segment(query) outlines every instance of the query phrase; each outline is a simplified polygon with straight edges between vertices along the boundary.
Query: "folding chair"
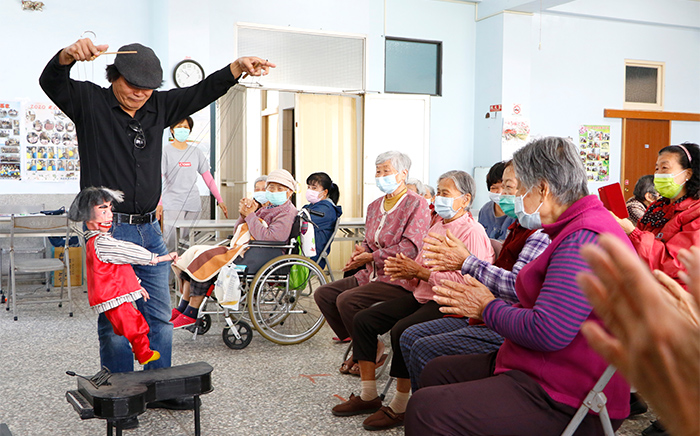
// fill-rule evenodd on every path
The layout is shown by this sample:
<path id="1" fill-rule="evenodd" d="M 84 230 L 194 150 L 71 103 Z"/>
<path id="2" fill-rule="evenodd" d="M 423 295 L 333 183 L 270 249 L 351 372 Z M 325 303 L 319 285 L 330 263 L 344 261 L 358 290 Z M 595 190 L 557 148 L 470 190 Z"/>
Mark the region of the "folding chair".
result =
<path id="1" fill-rule="evenodd" d="M 73 311 L 71 293 L 69 250 L 69 243 L 71 228 L 67 215 L 43 216 L 18 216 L 12 215 L 11 220 L 10 249 L 11 304 L 14 320 L 18 320 L 16 307 L 18 303 L 17 296 L 16 275 L 21 273 L 25 274 L 44 273 L 61 270 L 63 271 L 67 286 L 61 283 L 61 293 L 59 299 L 23 300 L 22 304 L 33 304 L 58 302 L 60 308 L 65 300 L 69 302 L 69 316 L 73 317 Z M 65 236 L 64 253 L 63 260 L 55 258 L 23 259 L 19 260 L 15 258 L 17 239 L 36 237 L 45 238 L 49 236 Z M 47 291 L 51 291 L 53 287 L 49 279 L 47 286 Z M 67 287 L 67 300 L 64 296 L 64 287 Z"/>
<path id="2" fill-rule="evenodd" d="M 614 436 L 614 432 L 606 406 L 607 399 L 605 395 L 602 391 L 615 373 L 616 369 L 613 365 L 609 365 L 584 400 L 582 404 L 564 431 L 561 436 L 572 436 L 582 421 L 586 416 L 589 410 L 591 410 L 599 414 L 599 417 L 606 436 Z"/>
<path id="3" fill-rule="evenodd" d="M 11 218 L 12 214 L 20 215 L 27 214 L 37 214 L 44 209 L 44 204 L 38 204 L 34 205 L 5 205 L 0 208 L 0 214 L 4 217 Z M 42 247 L 29 249 L 16 250 L 16 254 L 34 254 L 46 252 L 47 248 L 46 240 L 44 240 Z M 3 277 L 2 270 L 0 270 L 0 304 L 5 304 L 6 302 L 9 309 L 9 300 L 5 294 L 6 291 L 3 288 Z M 0 247 L 0 268 L 3 264 L 3 257 L 5 253 L 9 253 L 9 249 L 4 246 Z M 7 288 L 9 293 L 10 286 L 9 264 L 8 266 Z M 8 233 L 3 231 L 3 237 Z M 49 279 L 48 273 L 45 279 Z"/>

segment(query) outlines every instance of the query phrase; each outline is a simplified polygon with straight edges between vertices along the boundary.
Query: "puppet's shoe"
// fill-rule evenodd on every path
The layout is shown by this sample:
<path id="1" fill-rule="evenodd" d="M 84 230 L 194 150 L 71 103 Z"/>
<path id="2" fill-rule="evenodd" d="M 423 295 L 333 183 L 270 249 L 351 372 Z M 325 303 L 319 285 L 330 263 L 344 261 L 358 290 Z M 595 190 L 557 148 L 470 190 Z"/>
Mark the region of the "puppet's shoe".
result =
<path id="1" fill-rule="evenodd" d="M 172 321 L 174 329 L 178 329 L 186 327 L 192 325 L 196 323 L 196 319 L 183 314 L 180 314 L 176 319 Z"/>
<path id="2" fill-rule="evenodd" d="M 160 357 L 160 353 L 157 351 L 153 351 L 153 353 L 151 356 L 151 357 L 144 361 L 138 361 L 143 365 L 145 365 L 151 362 L 158 360 Z"/>

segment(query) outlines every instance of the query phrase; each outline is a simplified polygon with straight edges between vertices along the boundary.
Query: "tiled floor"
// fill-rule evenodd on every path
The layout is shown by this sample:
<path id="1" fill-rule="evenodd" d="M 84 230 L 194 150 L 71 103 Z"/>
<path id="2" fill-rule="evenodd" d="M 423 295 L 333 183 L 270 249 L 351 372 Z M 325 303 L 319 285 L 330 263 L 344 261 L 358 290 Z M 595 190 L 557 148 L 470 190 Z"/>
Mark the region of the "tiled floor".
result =
<path id="1" fill-rule="evenodd" d="M 234 351 L 224 346 L 221 336 L 223 321 L 217 318 L 209 332 L 193 341 L 190 332 L 176 331 L 174 337 L 174 365 L 206 360 L 214 367 L 213 379 L 214 391 L 202 397 L 202 435 L 359 435 L 367 433 L 360 427 L 364 416 L 339 418 L 330 414 L 330 408 L 340 401 L 334 395 L 346 397 L 353 391 L 359 392 L 359 379 L 336 372 L 345 346 L 331 342 L 332 332 L 327 326 L 311 339 L 301 344 L 286 346 L 276 345 L 257 335 L 246 349 Z M 74 435 L 105 435 L 105 422 L 100 420 L 81 421 L 65 399 L 65 392 L 75 387 L 75 380 L 64 373 L 69 370 L 90 376 L 99 370 L 98 345 L 96 330 L 96 317 L 88 307 L 86 294 L 79 290 L 74 294 L 75 316 L 69 319 L 67 309 L 51 304 L 21 307 L 18 321 L 13 321 L 11 313 L 1 310 L 0 316 L 0 423 L 6 423 L 14 436 Z M 141 428 L 123 434 L 164 436 L 194 434 L 192 412 L 150 410 L 140 416 Z M 625 423 L 618 435 L 638 435 L 648 424 L 651 412 Z M 378 434 L 393 435 L 403 434 L 402 427 Z M 379 381 L 382 388 L 386 376 Z"/>

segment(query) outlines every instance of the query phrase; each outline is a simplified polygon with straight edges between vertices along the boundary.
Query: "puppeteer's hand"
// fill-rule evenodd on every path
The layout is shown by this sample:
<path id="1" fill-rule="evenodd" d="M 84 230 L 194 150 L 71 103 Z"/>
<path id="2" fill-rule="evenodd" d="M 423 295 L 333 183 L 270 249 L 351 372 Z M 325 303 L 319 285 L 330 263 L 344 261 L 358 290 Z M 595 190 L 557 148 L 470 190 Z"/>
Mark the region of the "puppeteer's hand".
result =
<path id="1" fill-rule="evenodd" d="M 141 288 L 140 290 L 144 301 L 146 301 L 150 298 L 149 293 L 144 289 L 146 288 Z"/>
<path id="2" fill-rule="evenodd" d="M 84 38 L 65 48 L 59 53 L 59 63 L 62 65 L 68 65 L 75 61 L 89 61 L 93 60 L 103 52 L 107 50 L 108 46 L 109 45 L 105 44 L 95 46 L 89 38 Z"/>
<path id="3" fill-rule="evenodd" d="M 159 221 L 161 221 L 163 216 L 163 207 L 162 205 L 158 205 L 155 212 L 156 214 L 156 219 Z"/>
<path id="4" fill-rule="evenodd" d="M 244 74 L 252 76 L 260 76 L 269 74 L 269 68 L 275 68 L 276 65 L 266 60 L 252 56 L 250 57 L 243 57 L 239 58 L 230 64 L 231 71 L 234 77 L 238 79 L 243 79 L 242 75 Z"/>

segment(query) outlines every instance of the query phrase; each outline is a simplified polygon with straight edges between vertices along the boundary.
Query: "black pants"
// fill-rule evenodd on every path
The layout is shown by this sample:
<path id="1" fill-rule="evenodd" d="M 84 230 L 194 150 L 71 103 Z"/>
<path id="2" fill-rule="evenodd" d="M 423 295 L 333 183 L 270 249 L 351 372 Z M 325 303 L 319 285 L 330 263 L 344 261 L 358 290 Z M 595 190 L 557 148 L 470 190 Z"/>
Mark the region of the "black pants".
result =
<path id="1" fill-rule="evenodd" d="M 554 401 L 538 383 L 521 371 L 514 370 L 493 376 L 497 351 L 487 354 L 437 357 L 427 364 L 421 375 L 421 388 L 412 395 L 407 408 L 405 422 L 405 435 L 412 435 L 560 435 L 576 412 L 576 408 Z M 599 417 L 588 413 L 574 434 L 583 436 L 604 434 Z M 624 420 L 611 420 L 613 429 L 617 430 Z"/>
<path id="2" fill-rule="evenodd" d="M 393 354 L 390 372 L 390 376 L 408 379 L 410 375 L 403 357 L 399 341 L 402 333 L 409 327 L 415 324 L 440 318 L 444 315 L 439 310 L 439 305 L 433 300 L 421 305 L 411 293 L 398 298 L 384 302 L 360 311 L 354 318 L 352 335 L 353 339 L 354 359 L 375 362 L 377 346 L 377 336 L 391 330 L 391 338 Z"/>

